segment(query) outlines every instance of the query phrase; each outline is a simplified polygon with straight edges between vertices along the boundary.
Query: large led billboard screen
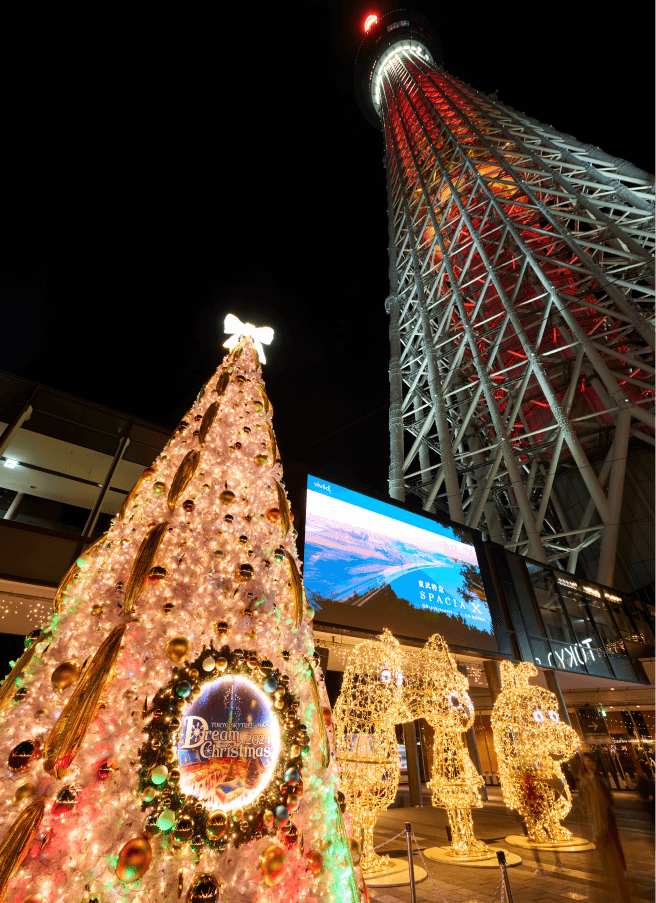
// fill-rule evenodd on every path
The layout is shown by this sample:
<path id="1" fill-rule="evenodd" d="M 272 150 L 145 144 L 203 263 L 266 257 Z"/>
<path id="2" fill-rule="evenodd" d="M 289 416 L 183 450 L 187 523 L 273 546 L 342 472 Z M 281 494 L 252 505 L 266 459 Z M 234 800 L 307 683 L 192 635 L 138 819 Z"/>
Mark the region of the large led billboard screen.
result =
<path id="1" fill-rule="evenodd" d="M 422 639 L 439 632 L 448 643 L 479 650 L 498 651 L 475 549 L 470 533 L 453 525 L 444 525 L 432 519 L 309 475 L 307 481 L 304 563 L 304 582 L 309 601 L 317 610 L 316 619 L 322 623 L 380 631 L 386 626 L 397 636 Z"/>

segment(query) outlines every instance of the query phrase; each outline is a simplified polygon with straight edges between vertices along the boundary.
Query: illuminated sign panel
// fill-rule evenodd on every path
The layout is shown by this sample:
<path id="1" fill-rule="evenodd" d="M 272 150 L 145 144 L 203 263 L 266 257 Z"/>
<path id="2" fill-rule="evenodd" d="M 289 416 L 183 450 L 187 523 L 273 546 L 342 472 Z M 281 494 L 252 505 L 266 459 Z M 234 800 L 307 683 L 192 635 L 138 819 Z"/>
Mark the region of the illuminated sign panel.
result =
<path id="1" fill-rule="evenodd" d="M 241 677 L 225 676 L 206 685 L 201 694 L 185 711 L 178 737 L 177 752 L 181 772 L 180 787 L 183 792 L 195 796 L 210 808 L 219 808 L 225 812 L 246 806 L 258 796 L 269 781 L 277 760 L 280 742 L 278 721 L 271 708 L 271 701 L 253 682 Z"/>
<path id="2" fill-rule="evenodd" d="M 309 600 L 318 609 L 317 620 L 324 622 L 379 631 L 386 627 L 398 635 L 424 639 L 435 633 L 442 634 L 448 643 L 484 650 L 498 651 L 475 550 L 469 533 L 361 494 L 310 475 L 307 484 L 304 581 Z"/>

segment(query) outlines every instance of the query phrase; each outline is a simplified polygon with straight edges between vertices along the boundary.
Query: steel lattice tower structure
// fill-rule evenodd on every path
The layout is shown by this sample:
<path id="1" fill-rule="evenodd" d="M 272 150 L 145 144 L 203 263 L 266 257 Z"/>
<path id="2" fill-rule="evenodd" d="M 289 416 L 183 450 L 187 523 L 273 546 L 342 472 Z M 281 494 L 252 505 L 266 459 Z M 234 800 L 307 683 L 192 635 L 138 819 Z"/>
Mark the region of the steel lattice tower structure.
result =
<path id="1" fill-rule="evenodd" d="M 442 506 L 454 521 L 480 528 L 508 548 L 574 572 L 580 551 L 597 543 L 599 581 L 612 586 L 629 440 L 654 447 L 654 179 L 632 165 L 579 142 L 479 92 L 443 71 L 439 39 L 426 17 L 402 9 L 382 17 L 370 27 L 358 51 L 355 82 L 359 103 L 370 122 L 383 130 L 388 197 L 390 294 L 385 304 L 391 320 L 390 496 L 403 501 L 406 491 L 419 496 L 426 511 Z M 561 476 L 576 469 L 586 496 L 585 515 L 571 523 L 557 491 Z"/>

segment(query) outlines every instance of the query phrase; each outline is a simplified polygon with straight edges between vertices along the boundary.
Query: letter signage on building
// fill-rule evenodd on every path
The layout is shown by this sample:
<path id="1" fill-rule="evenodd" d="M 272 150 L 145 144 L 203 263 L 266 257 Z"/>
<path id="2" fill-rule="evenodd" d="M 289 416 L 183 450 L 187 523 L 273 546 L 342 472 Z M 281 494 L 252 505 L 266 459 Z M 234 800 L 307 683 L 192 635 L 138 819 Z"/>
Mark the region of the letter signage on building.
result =
<path id="1" fill-rule="evenodd" d="M 271 709 L 271 699 L 248 679 L 242 677 L 224 676 L 207 685 L 195 701 L 185 709 L 178 737 L 177 752 L 181 772 L 180 787 L 183 792 L 195 796 L 210 808 L 219 808 L 226 812 L 248 805 L 260 794 L 270 779 L 277 760 L 280 743 L 279 721 Z"/>

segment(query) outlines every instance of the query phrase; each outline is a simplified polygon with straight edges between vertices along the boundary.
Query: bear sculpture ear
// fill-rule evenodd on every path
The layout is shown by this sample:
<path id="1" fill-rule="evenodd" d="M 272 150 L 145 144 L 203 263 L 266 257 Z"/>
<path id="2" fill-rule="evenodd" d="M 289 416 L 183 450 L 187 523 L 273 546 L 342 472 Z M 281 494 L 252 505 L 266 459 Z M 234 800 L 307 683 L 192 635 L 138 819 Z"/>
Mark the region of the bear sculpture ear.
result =
<path id="1" fill-rule="evenodd" d="M 525 662 L 520 662 L 515 669 L 515 675 L 516 685 L 519 687 L 528 687 L 530 678 L 535 676 L 539 673 L 536 667 L 533 663 Z"/>
<path id="2" fill-rule="evenodd" d="M 502 689 L 510 688 L 515 686 L 515 667 L 511 662 L 505 661 L 501 661 L 499 664 L 499 668 L 500 672 Z"/>

